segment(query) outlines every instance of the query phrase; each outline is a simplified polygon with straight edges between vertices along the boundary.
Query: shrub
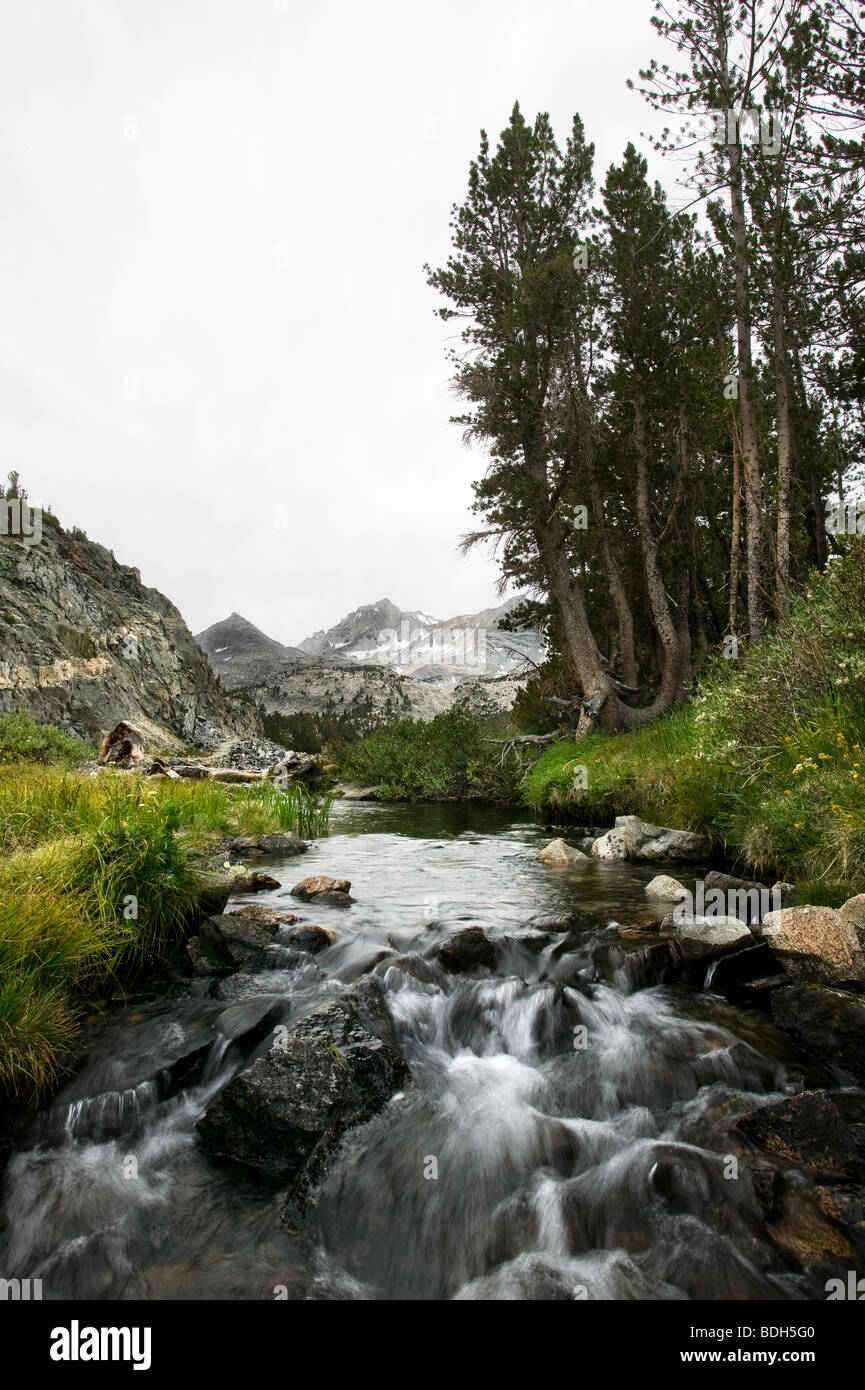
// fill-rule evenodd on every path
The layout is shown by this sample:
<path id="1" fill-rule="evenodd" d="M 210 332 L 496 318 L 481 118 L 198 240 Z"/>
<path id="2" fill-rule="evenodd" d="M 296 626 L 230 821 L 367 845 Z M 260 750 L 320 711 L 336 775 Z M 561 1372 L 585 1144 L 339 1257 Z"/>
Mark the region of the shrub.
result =
<path id="1" fill-rule="evenodd" d="M 0 716 L 0 764 L 8 763 L 31 762 L 75 767 L 96 756 L 96 749 L 79 738 L 65 733 L 51 725 L 39 725 L 32 721 L 20 710 L 12 710 Z"/>
<path id="2" fill-rule="evenodd" d="M 385 795 L 393 799 L 419 800 L 478 799 L 502 802 L 517 801 L 521 768 L 513 758 L 503 758 L 502 746 L 493 741 L 503 733 L 503 721 L 490 721 L 453 707 L 427 722 L 406 720 L 377 728 L 343 751 L 339 769 L 344 775 L 365 784 L 381 786 Z"/>

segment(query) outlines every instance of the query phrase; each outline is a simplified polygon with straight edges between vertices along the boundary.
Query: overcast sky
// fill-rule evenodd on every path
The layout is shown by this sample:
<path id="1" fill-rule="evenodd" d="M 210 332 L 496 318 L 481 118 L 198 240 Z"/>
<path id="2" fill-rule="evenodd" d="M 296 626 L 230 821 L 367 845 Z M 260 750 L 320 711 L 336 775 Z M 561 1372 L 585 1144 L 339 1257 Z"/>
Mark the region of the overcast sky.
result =
<path id="1" fill-rule="evenodd" d="M 294 642 L 380 596 L 443 617 L 495 603 L 495 561 L 456 554 L 484 457 L 462 446 L 444 351 L 451 328 L 437 320 L 421 266 L 447 259 L 449 206 L 462 198 L 482 127 L 497 136 L 517 98 L 528 118 L 548 109 L 562 143 L 577 109 L 597 147 L 597 175 L 651 122 L 651 112 L 624 84 L 656 49 L 649 0 L 443 0 L 423 7 L 397 0 L 25 0 L 5 0 L 0 9 L 0 340 L 2 469 L 18 468 L 31 496 L 50 504 L 65 526 L 79 525 L 176 602 L 194 632 L 237 610 L 281 641 Z"/>

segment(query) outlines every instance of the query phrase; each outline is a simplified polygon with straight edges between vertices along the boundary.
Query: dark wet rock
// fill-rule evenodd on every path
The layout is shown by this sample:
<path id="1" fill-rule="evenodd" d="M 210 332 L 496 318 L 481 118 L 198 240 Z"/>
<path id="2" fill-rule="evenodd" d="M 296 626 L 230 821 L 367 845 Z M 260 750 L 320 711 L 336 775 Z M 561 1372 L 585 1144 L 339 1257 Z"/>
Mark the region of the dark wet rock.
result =
<path id="1" fill-rule="evenodd" d="M 316 875 L 301 880 L 291 890 L 291 896 L 296 897 L 303 901 L 310 901 L 319 904 L 323 903 L 336 906 L 349 906 L 354 900 L 350 894 L 351 882 L 346 879 L 340 879 L 325 875 Z"/>
<path id="2" fill-rule="evenodd" d="M 228 842 L 227 847 L 233 854 L 252 854 L 258 852 L 258 841 L 249 837 L 241 836 L 231 838 Z"/>
<path id="3" fill-rule="evenodd" d="M 813 985 L 794 984 L 778 990 L 771 997 L 772 1016 L 777 1025 L 787 1031 L 803 1049 L 825 1062 L 844 1068 L 860 1080 L 865 1082 L 865 999 L 839 990 Z"/>
<path id="4" fill-rule="evenodd" d="M 281 943 L 312 954 L 316 954 L 326 949 L 336 941 L 338 935 L 333 929 L 315 924 L 301 924 L 281 933 L 280 938 Z"/>
<path id="5" fill-rule="evenodd" d="M 681 960 L 671 941 L 651 941 L 645 944 L 625 939 L 614 941 L 602 942 L 592 948 L 590 955 L 590 977 L 595 980 L 625 984 L 630 991 L 646 988 L 661 983 L 668 983 L 679 977 Z"/>
<path id="6" fill-rule="evenodd" d="M 277 1028 L 272 1048 L 236 1076 L 210 1106 L 197 1127 L 200 1141 L 210 1152 L 233 1160 L 289 1185 L 288 1220 L 293 1222 L 306 1199 L 309 1187 L 321 1178 L 343 1132 L 372 1118 L 411 1079 L 409 1070 L 398 1048 L 378 986 L 370 982 L 324 1005 L 291 1026 Z"/>
<path id="7" fill-rule="evenodd" d="M 272 949 L 276 930 L 242 914 L 238 913 L 212 917 L 201 927 L 201 936 L 210 943 L 216 953 L 226 953 L 232 967 L 250 971 L 272 968 L 276 962 Z"/>
<path id="8" fill-rule="evenodd" d="M 748 945 L 743 949 L 725 954 L 718 959 L 706 980 L 706 987 L 739 999 L 743 994 L 743 987 L 770 974 L 775 969 L 776 963 L 773 954 L 767 945 Z"/>
<path id="9" fill-rule="evenodd" d="M 243 892 L 256 892 L 280 887 L 280 881 L 268 874 L 256 871 L 246 874 L 233 874 L 230 889 L 231 894 Z"/>
<path id="10" fill-rule="evenodd" d="M 219 976 L 229 973 L 234 968 L 234 962 L 227 948 L 221 949 L 222 943 L 211 937 L 203 936 L 194 936 L 186 942 L 186 951 L 196 977 Z"/>
<path id="11" fill-rule="evenodd" d="M 246 1048 L 253 1047 L 278 1025 L 285 1016 L 287 1005 L 285 998 L 279 995 L 263 995 L 256 998 L 231 1004 L 218 1015 L 215 1021 L 218 1029 L 224 1036 Z"/>
<path id="12" fill-rule="evenodd" d="M 779 1170 L 771 1165 L 756 1163 L 744 1165 L 764 1219 L 769 1220 L 775 1214 L 782 1187 Z"/>
<path id="13" fill-rule="evenodd" d="M 262 852 L 283 855 L 294 855 L 306 852 L 309 847 L 308 843 L 291 833 L 275 832 L 262 835 L 257 842 L 258 847 Z"/>
<path id="14" fill-rule="evenodd" d="M 865 956 L 860 946 L 856 927 L 838 911 L 828 907 L 802 906 L 770 912 L 763 920 L 762 934 L 785 969 L 790 975 L 810 981 L 831 985 L 858 984 L 865 982 Z"/>
<path id="15" fill-rule="evenodd" d="M 821 1209 L 821 1203 L 812 1190 L 786 1190 L 780 1196 L 776 1218 L 767 1225 L 767 1232 L 780 1249 L 803 1268 L 822 1265 L 828 1261 L 851 1256 L 851 1248 L 848 1236 Z"/>
<path id="16" fill-rule="evenodd" d="M 439 947 L 436 954 L 439 962 L 446 971 L 451 974 L 464 973 L 486 968 L 492 968 L 495 961 L 495 950 L 481 926 L 475 926 L 458 931 Z"/>
<path id="17" fill-rule="evenodd" d="M 796 1165 L 814 1176 L 844 1178 L 858 1177 L 862 1170 L 862 1164 L 855 1144 L 844 1124 L 837 1108 L 826 1091 L 810 1091 L 769 1103 L 744 1115 L 736 1122 L 735 1129 L 764 1151 L 786 1162 Z"/>
<path id="18" fill-rule="evenodd" d="M 385 989 L 399 983 L 399 976 L 409 976 L 422 983 L 438 983 L 440 977 L 433 966 L 417 954 L 411 953 L 403 956 L 392 956 L 379 962 L 375 968 L 375 975 L 381 979 Z"/>
<path id="19" fill-rule="evenodd" d="M 210 996 L 228 1004 L 243 1002 L 265 996 L 272 995 L 275 987 L 273 976 L 269 973 L 253 973 L 237 972 L 216 982 Z"/>
<path id="20" fill-rule="evenodd" d="M 287 911 L 262 904 L 246 904 L 238 908 L 234 908 L 228 915 L 232 917 L 241 917 L 265 927 L 273 928 L 275 931 L 284 926 L 288 926 L 302 920 L 295 915 Z"/>

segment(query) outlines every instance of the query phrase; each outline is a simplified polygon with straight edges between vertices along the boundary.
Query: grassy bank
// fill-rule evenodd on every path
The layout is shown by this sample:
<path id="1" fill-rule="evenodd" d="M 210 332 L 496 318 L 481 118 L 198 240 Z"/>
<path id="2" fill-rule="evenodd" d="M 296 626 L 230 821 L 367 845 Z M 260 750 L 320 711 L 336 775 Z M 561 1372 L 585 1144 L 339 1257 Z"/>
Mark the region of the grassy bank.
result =
<path id="1" fill-rule="evenodd" d="M 718 660 L 702 679 L 690 703 L 642 730 L 610 737 L 600 734 L 552 745 L 529 772 L 522 791 L 527 805 L 564 821 L 609 823 L 615 814 L 635 813 L 654 821 L 704 832 L 755 871 L 776 871 L 796 878 L 813 902 L 836 902 L 865 888 L 865 549 L 865 543 L 858 542 L 797 600 L 790 618 L 778 632 L 733 660 Z M 579 766 L 585 767 L 585 788 L 580 786 Z"/>
<path id="2" fill-rule="evenodd" d="M 207 910 L 212 889 L 192 854 L 217 836 L 287 830 L 307 835 L 326 831 L 330 801 L 300 787 L 283 791 L 266 784 L 232 786 L 204 781 L 165 781 L 107 771 L 89 778 L 62 768 L 20 762 L 0 767 L 0 1035 L 0 1088 L 22 1095 L 50 1085 L 80 1023 L 86 998 L 105 994 L 133 980 L 142 967 L 168 958 L 201 912 Z"/>

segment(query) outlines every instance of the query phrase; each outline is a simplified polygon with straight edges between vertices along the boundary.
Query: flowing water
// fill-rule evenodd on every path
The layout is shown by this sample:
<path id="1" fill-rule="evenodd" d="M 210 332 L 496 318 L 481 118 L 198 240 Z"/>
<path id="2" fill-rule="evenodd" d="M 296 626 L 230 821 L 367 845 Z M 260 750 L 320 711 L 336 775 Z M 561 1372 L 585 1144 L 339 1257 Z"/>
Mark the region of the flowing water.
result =
<path id="1" fill-rule="evenodd" d="M 786 1263 L 768 1239 L 751 1165 L 729 1126 L 759 1099 L 796 1092 L 806 1083 L 803 1065 L 763 1013 L 734 1007 L 705 990 L 652 983 L 641 941 L 616 954 L 602 980 L 589 952 L 610 920 L 639 924 L 654 916 L 642 891 L 653 870 L 603 863 L 576 870 L 541 866 L 533 856 L 549 835 L 496 809 L 447 805 L 416 807 L 345 803 L 336 806 L 332 833 L 301 859 L 266 861 L 284 887 L 254 901 L 296 909 L 287 891 L 301 876 L 324 872 L 351 879 L 354 907 L 297 909 L 304 918 L 337 928 L 337 942 L 315 958 L 276 947 L 273 969 L 254 976 L 252 988 L 279 999 L 290 1022 L 374 969 L 416 1082 L 371 1123 L 349 1134 L 321 1193 L 315 1224 L 305 1238 L 291 1234 L 280 1224 L 280 1189 L 234 1165 L 211 1159 L 196 1143 L 194 1125 L 212 1098 L 249 1057 L 218 1029 L 225 1003 L 176 991 L 141 1006 L 111 1009 L 89 1032 L 87 1055 L 76 1079 L 23 1128 L 4 1181 L 0 1267 L 5 1277 L 41 1278 L 44 1298 L 580 1299 L 793 1299 L 823 1296 Z M 497 944 L 497 970 L 481 977 L 446 976 L 428 962 L 435 948 L 455 928 L 482 923 Z M 413 974 L 391 963 L 407 957 Z"/>

